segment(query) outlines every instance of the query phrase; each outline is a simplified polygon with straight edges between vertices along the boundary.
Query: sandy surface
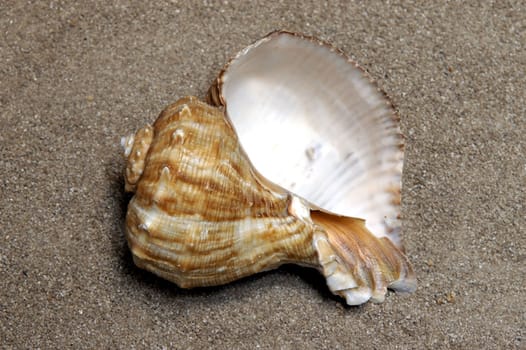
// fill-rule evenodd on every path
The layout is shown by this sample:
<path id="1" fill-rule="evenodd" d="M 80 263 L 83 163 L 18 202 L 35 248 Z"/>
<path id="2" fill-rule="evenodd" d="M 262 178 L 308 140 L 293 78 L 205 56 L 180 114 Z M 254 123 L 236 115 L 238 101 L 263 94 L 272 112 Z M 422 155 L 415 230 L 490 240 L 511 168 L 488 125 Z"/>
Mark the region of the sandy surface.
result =
<path id="1" fill-rule="evenodd" d="M 319 6 L 318 1 L 256 3 L 230 1 L 168 2 L 111 2 L 4 1 L 0 13 L 0 340 L 2 348 L 248 348 L 351 348 L 356 349 L 489 348 L 525 348 L 526 344 L 526 241 L 526 100 L 526 4 L 522 1 L 497 1 L 483 5 L 433 5 L 429 2 L 388 5 L 379 1 L 348 4 L 347 0 Z M 121 230 L 127 201 L 123 188 L 120 137 L 155 119 L 164 106 L 187 94 L 203 96 L 214 76 L 231 55 L 268 32 L 281 28 L 308 33 L 330 41 L 364 66 L 392 98 L 400 113 L 407 146 L 403 193 L 404 241 L 418 274 L 419 288 L 415 294 L 402 296 L 390 293 L 384 304 L 347 307 L 331 296 L 317 272 L 290 266 L 218 288 L 186 291 L 134 267 Z"/>

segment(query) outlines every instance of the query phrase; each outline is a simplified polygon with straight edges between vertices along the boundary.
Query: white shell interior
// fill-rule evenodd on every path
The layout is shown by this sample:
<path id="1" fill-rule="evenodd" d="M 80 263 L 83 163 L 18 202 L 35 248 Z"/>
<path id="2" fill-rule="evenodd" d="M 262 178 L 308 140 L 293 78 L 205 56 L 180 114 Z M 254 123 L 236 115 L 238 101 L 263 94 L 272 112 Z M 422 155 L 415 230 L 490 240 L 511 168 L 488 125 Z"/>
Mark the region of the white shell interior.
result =
<path id="1" fill-rule="evenodd" d="M 378 236 L 388 236 L 396 242 L 400 226 L 397 218 L 399 210 L 391 190 L 400 188 L 403 157 L 400 132 L 393 111 L 385 97 L 354 63 L 325 44 L 287 33 L 274 33 L 239 53 L 229 65 L 222 77 L 221 93 L 226 104 L 227 112 L 251 161 L 259 172 L 268 179 L 324 209 L 342 215 L 364 218 L 369 229 Z"/>

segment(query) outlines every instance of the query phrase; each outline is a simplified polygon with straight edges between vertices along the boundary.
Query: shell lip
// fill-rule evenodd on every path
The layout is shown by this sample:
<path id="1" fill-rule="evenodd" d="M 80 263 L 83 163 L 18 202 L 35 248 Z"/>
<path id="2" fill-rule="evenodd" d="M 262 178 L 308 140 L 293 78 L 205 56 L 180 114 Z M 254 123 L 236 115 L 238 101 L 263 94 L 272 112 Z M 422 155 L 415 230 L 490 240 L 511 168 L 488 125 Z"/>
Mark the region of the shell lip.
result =
<path id="1" fill-rule="evenodd" d="M 284 35 L 289 35 L 297 38 L 304 39 L 316 44 L 323 46 L 331 52 L 338 54 L 362 73 L 376 89 L 380 93 L 384 96 L 386 102 L 392 111 L 392 119 L 398 124 L 400 121 L 400 117 L 397 111 L 398 109 L 391 96 L 383 89 L 378 85 L 378 81 L 372 77 L 366 69 L 361 66 L 345 52 L 332 44 L 330 41 L 321 39 L 311 35 L 296 32 L 284 29 L 278 29 L 270 32 L 262 38 L 255 41 L 240 51 L 231 58 L 227 62 L 220 71 L 217 78 L 212 83 L 207 94 L 207 102 L 215 106 L 224 108 L 227 113 L 227 102 L 222 93 L 222 89 L 224 84 L 225 75 L 232 64 L 249 50 L 258 46 L 263 43 L 268 41 L 277 36 Z M 404 146 L 405 135 L 400 132 L 401 143 L 402 151 Z"/>

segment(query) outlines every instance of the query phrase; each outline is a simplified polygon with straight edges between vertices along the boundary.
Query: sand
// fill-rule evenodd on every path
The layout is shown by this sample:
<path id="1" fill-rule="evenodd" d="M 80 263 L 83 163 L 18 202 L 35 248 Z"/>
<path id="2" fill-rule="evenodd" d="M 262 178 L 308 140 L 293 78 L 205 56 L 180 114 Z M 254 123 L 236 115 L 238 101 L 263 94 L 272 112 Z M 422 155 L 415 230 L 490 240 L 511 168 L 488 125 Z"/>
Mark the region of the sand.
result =
<path id="1" fill-rule="evenodd" d="M 0 180 L 0 340 L 2 349 L 29 348 L 260 349 L 468 349 L 525 348 L 526 202 L 526 4 L 522 1 L 432 3 L 428 1 L 394 4 L 381 1 L 354 2 L 284 1 L 279 2 L 209 1 L 126 2 L 4 1 L 0 17 Z M 317 271 L 288 266 L 216 288 L 185 291 L 134 266 L 121 229 L 129 196 L 124 194 L 120 137 L 155 119 L 164 106 L 186 95 L 202 96 L 226 60 L 240 49 L 269 32 L 280 28 L 311 34 L 331 42 L 360 63 L 392 98 L 400 115 L 407 146 L 403 182 L 404 243 L 418 274 L 418 291 L 410 295 L 389 294 L 384 303 L 350 307 L 331 295 Z"/>

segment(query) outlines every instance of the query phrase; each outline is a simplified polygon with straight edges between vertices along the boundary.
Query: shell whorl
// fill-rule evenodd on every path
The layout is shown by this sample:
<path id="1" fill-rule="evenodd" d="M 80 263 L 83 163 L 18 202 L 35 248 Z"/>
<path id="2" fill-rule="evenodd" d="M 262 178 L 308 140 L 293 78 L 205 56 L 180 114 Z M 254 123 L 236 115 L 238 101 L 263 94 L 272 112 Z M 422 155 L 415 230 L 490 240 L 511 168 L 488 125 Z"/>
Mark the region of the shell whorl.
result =
<path id="1" fill-rule="evenodd" d="M 153 137 L 153 130 L 151 126 L 145 126 L 134 134 L 121 138 L 121 144 L 124 148 L 124 155 L 127 161 L 127 165 L 125 171 L 125 190 L 129 192 L 134 192 L 138 181 L 142 175 L 144 169 L 146 157 Z"/>
<path id="2" fill-rule="evenodd" d="M 294 215 L 292 208 L 293 198 L 289 193 L 269 183 L 257 174 L 240 146 L 233 128 L 220 110 L 189 96 L 166 108 L 154 124 L 152 130 L 152 140 L 142 173 L 137 183 L 135 196 L 130 202 L 126 222 L 127 238 L 137 264 L 183 287 L 192 287 L 222 284 L 257 272 L 274 268 L 285 262 L 299 262 L 314 265 L 316 261 L 316 254 L 312 246 L 312 228 L 309 223 Z"/>

